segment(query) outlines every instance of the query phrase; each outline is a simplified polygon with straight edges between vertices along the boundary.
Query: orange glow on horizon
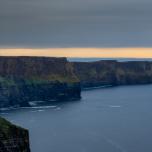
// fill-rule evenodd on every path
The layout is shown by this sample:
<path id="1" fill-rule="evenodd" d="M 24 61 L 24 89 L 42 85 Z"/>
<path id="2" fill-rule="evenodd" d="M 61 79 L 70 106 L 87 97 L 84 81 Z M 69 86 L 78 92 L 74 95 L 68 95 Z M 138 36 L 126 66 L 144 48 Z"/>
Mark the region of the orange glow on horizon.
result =
<path id="1" fill-rule="evenodd" d="M 91 57 L 104 58 L 152 58 L 152 48 L 40 48 L 17 48 L 0 48 L 0 56 L 41 56 L 60 57 L 80 57 L 87 58 Z"/>

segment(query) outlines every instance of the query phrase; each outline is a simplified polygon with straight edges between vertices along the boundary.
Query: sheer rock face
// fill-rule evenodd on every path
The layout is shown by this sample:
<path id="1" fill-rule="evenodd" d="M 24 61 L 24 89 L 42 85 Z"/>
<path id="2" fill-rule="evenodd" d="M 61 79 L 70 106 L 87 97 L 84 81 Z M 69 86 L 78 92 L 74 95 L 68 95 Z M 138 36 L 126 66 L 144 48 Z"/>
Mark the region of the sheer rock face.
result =
<path id="1" fill-rule="evenodd" d="M 67 61 L 66 58 L 58 58 L 36 57 L 0 57 L 0 107 L 19 106 L 29 106 L 29 101 L 45 101 L 49 102 L 53 100 L 59 101 L 68 100 L 73 100 L 80 99 L 81 90 L 79 81 L 73 71 L 72 64 Z"/>
<path id="2" fill-rule="evenodd" d="M 107 85 L 113 86 L 118 85 L 143 84 L 147 84 L 152 83 L 152 62 L 118 62 L 114 60 L 108 61 L 86 62 L 68 62 L 66 58 L 35 57 L 0 57 L 0 108 L 4 107 L 15 106 L 29 106 L 29 102 L 34 101 L 45 101 L 49 102 L 53 101 L 76 100 L 81 98 L 81 88 L 94 87 L 102 86 Z"/>
<path id="3" fill-rule="evenodd" d="M 33 81 L 51 81 L 70 82 L 76 82 L 78 81 L 76 76 L 74 75 L 73 70 L 72 64 L 68 62 L 66 58 L 57 58 L 39 57 L 0 57 L 0 76 L 2 77 L 18 79 L 19 78 L 25 79 L 30 81 L 34 80 Z"/>
<path id="4" fill-rule="evenodd" d="M 133 61 L 129 62 L 118 62 L 114 60 L 110 60 L 112 61 L 107 61 L 87 62 L 73 62 L 73 66 L 75 70 L 75 73 L 81 82 L 82 88 L 93 87 L 95 87 L 107 85 L 115 86 L 116 85 L 122 85 L 141 84 L 148 84 L 152 83 L 152 62 Z"/>
<path id="5" fill-rule="evenodd" d="M 27 130 L 16 126 L 12 124 L 4 119 L 0 117 L 0 152 L 30 152 L 29 139 L 28 131 Z"/>

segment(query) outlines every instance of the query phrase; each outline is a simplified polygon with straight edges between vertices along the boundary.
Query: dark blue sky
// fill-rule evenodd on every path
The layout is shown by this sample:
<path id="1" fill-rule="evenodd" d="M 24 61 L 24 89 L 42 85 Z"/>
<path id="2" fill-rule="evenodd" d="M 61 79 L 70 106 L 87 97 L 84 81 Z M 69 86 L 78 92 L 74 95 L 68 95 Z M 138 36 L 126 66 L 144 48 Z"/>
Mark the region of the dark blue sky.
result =
<path id="1" fill-rule="evenodd" d="M 0 47 L 152 47 L 152 2 L 151 0 L 0 0 Z"/>

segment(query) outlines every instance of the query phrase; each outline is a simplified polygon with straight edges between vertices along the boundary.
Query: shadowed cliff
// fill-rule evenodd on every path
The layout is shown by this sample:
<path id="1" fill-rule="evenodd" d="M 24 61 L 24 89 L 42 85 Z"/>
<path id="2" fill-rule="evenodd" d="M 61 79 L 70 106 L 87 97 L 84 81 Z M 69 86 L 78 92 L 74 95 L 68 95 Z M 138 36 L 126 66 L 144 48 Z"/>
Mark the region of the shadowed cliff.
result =
<path id="1" fill-rule="evenodd" d="M 12 124 L 4 119 L 0 117 L 0 152 L 30 152 L 29 139 L 28 131 L 27 130 L 16 126 Z"/>

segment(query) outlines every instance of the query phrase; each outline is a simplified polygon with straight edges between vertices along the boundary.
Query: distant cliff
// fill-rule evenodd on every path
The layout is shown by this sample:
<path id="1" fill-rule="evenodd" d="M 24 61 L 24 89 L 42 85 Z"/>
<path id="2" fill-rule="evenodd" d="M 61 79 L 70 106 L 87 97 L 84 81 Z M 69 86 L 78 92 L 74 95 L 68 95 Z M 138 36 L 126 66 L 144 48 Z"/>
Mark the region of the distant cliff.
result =
<path id="1" fill-rule="evenodd" d="M 35 57 L 0 57 L 0 108 L 4 107 L 15 106 L 30 106 L 33 101 L 42 101 L 51 102 L 53 101 L 76 100 L 81 98 L 81 88 L 96 87 L 108 85 L 113 86 L 120 85 L 143 84 L 148 84 L 152 83 L 152 62 L 141 61 L 119 62 L 112 60 L 108 61 L 86 62 L 68 62 L 66 58 Z"/>
<path id="2" fill-rule="evenodd" d="M 82 88 L 95 87 L 107 85 L 114 86 L 119 85 L 123 85 L 142 84 L 148 84 L 152 83 L 152 62 L 140 61 L 120 62 L 118 62 L 114 60 L 108 61 L 107 59 L 107 61 L 87 62 L 73 62 L 74 71 L 81 83 Z"/>
<path id="3" fill-rule="evenodd" d="M 12 124 L 4 119 L 0 117 L 0 152 L 30 152 L 29 139 L 28 131 L 19 127 L 16 126 Z"/>
<path id="4" fill-rule="evenodd" d="M 0 57 L 0 107 L 17 106 L 29 106 L 29 101 L 54 101 L 73 100 L 80 99 L 81 90 L 79 81 L 73 71 L 73 66 L 68 62 L 66 58 L 58 58 L 36 57 Z"/>

